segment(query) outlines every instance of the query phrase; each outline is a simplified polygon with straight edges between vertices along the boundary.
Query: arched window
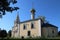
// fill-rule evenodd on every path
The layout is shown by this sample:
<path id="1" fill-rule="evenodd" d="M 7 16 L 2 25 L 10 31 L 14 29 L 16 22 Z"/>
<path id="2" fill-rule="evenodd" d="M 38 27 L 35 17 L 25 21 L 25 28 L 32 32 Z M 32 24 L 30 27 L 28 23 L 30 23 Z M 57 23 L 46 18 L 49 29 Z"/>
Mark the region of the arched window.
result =
<path id="1" fill-rule="evenodd" d="M 34 27 L 34 22 L 31 22 L 31 29 L 35 28 Z"/>
<path id="2" fill-rule="evenodd" d="M 34 28 L 34 24 L 31 24 L 31 28 Z"/>
<path id="3" fill-rule="evenodd" d="M 53 35 L 54 34 L 54 30 L 52 30 Z"/>
<path id="4" fill-rule="evenodd" d="M 26 25 L 24 23 L 23 29 L 26 29 Z"/>

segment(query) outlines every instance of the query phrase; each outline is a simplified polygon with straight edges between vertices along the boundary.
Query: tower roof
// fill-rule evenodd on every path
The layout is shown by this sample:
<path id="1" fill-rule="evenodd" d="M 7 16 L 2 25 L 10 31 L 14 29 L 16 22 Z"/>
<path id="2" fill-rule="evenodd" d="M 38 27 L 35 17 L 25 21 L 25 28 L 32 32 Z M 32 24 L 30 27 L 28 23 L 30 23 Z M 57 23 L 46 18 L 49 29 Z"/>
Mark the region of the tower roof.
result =
<path id="1" fill-rule="evenodd" d="M 17 14 L 16 20 L 19 20 L 19 15 Z"/>
<path id="2" fill-rule="evenodd" d="M 17 14 L 16 18 L 15 23 L 20 23 L 19 14 Z"/>

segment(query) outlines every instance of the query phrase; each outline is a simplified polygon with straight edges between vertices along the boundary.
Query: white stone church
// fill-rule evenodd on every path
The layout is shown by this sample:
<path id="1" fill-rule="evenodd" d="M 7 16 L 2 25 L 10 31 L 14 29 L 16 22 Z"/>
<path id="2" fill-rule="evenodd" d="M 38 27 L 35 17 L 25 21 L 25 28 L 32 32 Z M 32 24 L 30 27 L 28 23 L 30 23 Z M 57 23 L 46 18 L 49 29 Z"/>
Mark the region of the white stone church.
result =
<path id="1" fill-rule="evenodd" d="M 32 9 L 31 12 L 31 20 L 28 20 L 21 22 L 19 18 L 19 15 L 17 15 L 15 22 L 14 20 L 14 25 L 12 29 L 12 37 L 17 38 L 24 38 L 33 37 L 31 38 L 38 37 L 56 37 L 58 34 L 58 27 L 55 26 L 49 23 L 45 23 L 43 20 L 43 18 L 35 18 L 35 9 Z"/>

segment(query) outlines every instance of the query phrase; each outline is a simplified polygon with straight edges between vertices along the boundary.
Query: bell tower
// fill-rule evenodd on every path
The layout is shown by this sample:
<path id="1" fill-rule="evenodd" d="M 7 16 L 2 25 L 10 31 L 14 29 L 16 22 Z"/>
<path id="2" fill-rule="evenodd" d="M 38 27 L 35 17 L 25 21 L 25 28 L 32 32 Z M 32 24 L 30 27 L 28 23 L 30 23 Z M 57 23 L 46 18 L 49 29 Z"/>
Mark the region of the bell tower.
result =
<path id="1" fill-rule="evenodd" d="M 20 37 L 20 23 L 19 14 L 17 14 L 16 19 L 14 22 L 14 24 L 15 32 L 18 34 L 14 34 L 17 36 L 15 37 Z"/>

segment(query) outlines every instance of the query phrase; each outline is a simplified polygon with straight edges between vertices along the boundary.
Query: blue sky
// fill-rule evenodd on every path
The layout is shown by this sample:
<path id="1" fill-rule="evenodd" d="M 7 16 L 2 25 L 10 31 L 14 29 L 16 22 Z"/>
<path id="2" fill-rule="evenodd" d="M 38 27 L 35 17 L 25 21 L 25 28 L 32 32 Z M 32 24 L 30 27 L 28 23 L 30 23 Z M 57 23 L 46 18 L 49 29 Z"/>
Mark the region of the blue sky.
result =
<path id="1" fill-rule="evenodd" d="M 10 4 L 12 5 L 9 5 L 13 7 L 16 6 L 20 8 L 18 11 L 13 11 L 12 13 L 10 12 L 6 12 L 6 15 L 3 16 L 3 18 L 0 18 L 0 28 L 3 29 L 7 30 L 7 31 L 11 29 L 12 29 L 13 25 L 14 25 L 14 21 L 16 18 L 17 13 L 19 13 L 21 23 L 23 21 L 25 21 L 31 19 L 30 15 L 31 17 L 31 15 L 30 11 L 32 7 L 32 1 L 34 3 L 34 7 L 36 11 L 36 13 L 35 17 L 37 18 L 39 16 L 45 16 L 47 21 L 52 24 L 57 26 L 59 31 L 60 29 L 60 0 L 17 0 L 18 2 L 18 3 L 14 5 Z"/>

